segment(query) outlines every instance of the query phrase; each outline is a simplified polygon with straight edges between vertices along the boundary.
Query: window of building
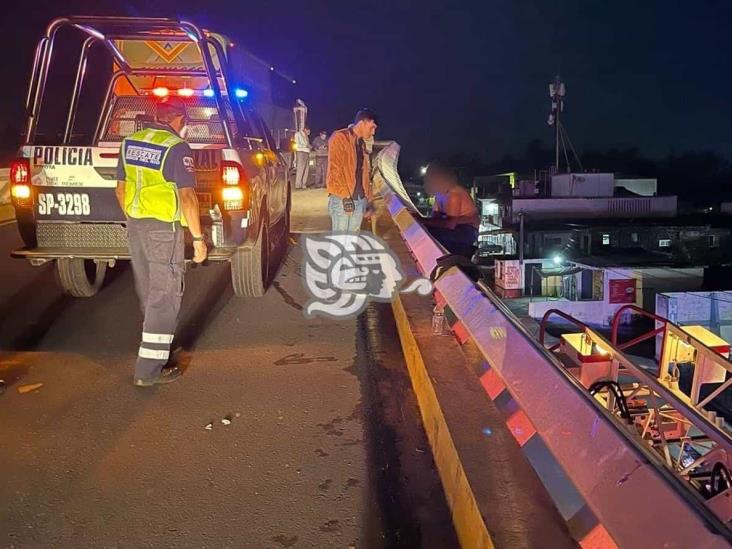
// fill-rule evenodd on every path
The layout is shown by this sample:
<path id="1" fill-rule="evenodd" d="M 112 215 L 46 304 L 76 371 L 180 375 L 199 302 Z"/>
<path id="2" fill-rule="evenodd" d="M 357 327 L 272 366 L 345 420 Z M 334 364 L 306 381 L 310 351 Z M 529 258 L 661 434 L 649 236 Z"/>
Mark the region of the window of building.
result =
<path id="1" fill-rule="evenodd" d="M 639 237 L 637 232 L 633 232 L 632 234 L 631 232 L 631 239 L 632 243 L 638 243 L 639 241 Z"/>
<path id="2" fill-rule="evenodd" d="M 499 208 L 498 204 L 494 202 L 489 202 L 485 199 L 482 204 L 483 215 L 489 216 L 490 215 L 497 215 Z"/>
<path id="3" fill-rule="evenodd" d="M 711 248 L 715 248 L 719 247 L 720 243 L 719 242 L 719 236 L 717 235 L 709 235 L 708 238 L 708 246 Z"/>
<path id="4" fill-rule="evenodd" d="M 659 247 L 662 248 L 667 248 L 671 246 L 671 240 L 669 239 L 660 239 L 658 242 Z"/>
<path id="5" fill-rule="evenodd" d="M 602 235 L 602 244 L 605 245 L 610 245 L 610 234 L 605 233 L 605 234 Z"/>

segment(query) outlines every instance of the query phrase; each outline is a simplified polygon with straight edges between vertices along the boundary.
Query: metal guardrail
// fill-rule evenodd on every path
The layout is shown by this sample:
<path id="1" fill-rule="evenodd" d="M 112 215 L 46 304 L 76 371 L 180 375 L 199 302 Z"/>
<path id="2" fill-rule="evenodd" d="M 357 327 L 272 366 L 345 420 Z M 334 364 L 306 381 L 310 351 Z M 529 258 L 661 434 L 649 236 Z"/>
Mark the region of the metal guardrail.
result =
<path id="1" fill-rule="evenodd" d="M 507 424 L 531 462 L 535 445 L 528 442 L 538 439 L 565 474 L 571 486 L 579 492 L 586 506 L 598 522 L 604 542 L 622 547 L 728 547 L 732 533 L 704 504 L 703 500 L 690 493 L 682 483 L 660 464 L 653 453 L 618 427 L 611 414 L 574 379 L 554 356 L 541 346 L 489 288 L 473 282 L 457 268 L 450 268 L 435 283 L 436 291 L 459 320 L 457 328 L 473 341 L 486 360 L 486 371 L 480 378 L 489 396 L 506 415 Z M 430 273 L 444 252 L 408 210 L 402 197 L 405 192 L 397 171 L 399 146 L 394 142 L 376 155 L 377 178 L 386 206 L 422 273 Z M 570 511 L 557 502 L 568 523 L 587 510 L 581 508 Z M 556 502 L 562 495 L 546 486 Z M 502 409 L 502 402 L 508 399 L 515 403 Z"/>
<path id="2" fill-rule="evenodd" d="M 541 324 L 539 341 L 542 345 L 547 321 L 553 315 L 557 315 L 575 324 L 580 329 L 578 334 L 562 336 L 562 343 L 548 349 L 564 351 L 573 367 L 571 371 L 598 401 L 612 413 L 618 426 L 657 454 L 657 460 L 692 490 L 702 495 L 706 506 L 724 522 L 732 518 L 732 486 L 728 485 L 732 454 L 732 437 L 726 427 L 713 420 L 709 413 L 698 405 L 698 384 L 696 395 L 692 386 L 691 397 L 672 384 L 663 373 L 655 375 L 634 363 L 622 350 L 580 321 L 553 308 L 545 314 Z M 649 313 L 653 317 L 664 322 L 664 340 L 671 334 L 694 343 L 699 353 L 703 353 L 727 372 L 732 372 L 731 362 L 665 319 Z"/>

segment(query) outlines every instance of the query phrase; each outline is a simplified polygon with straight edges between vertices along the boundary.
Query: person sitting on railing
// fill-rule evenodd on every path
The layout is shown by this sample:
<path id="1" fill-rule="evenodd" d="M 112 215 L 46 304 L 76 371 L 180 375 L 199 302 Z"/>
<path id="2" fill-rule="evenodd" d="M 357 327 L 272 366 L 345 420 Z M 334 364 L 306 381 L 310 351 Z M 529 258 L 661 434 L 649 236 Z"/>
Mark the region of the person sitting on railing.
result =
<path id="1" fill-rule="evenodd" d="M 423 221 L 429 231 L 450 253 L 472 257 L 480 223 L 480 217 L 476 206 L 467 190 L 458 183 L 457 175 L 453 169 L 441 163 L 433 162 L 428 166 L 424 180 L 425 191 L 434 196 L 433 216 Z"/>

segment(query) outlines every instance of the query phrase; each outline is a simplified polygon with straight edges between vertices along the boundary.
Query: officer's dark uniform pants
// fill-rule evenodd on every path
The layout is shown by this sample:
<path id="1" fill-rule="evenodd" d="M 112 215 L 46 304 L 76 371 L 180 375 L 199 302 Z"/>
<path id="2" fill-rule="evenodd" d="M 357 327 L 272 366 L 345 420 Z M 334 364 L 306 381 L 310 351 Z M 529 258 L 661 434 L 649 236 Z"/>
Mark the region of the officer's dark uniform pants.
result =
<path id="1" fill-rule="evenodd" d="M 180 224 L 165 223 L 154 219 L 129 219 L 127 227 L 130 254 L 136 288 L 144 318 L 142 336 L 135 369 L 135 379 L 149 379 L 157 376 L 168 361 L 178 318 L 184 287 L 184 231 Z"/>

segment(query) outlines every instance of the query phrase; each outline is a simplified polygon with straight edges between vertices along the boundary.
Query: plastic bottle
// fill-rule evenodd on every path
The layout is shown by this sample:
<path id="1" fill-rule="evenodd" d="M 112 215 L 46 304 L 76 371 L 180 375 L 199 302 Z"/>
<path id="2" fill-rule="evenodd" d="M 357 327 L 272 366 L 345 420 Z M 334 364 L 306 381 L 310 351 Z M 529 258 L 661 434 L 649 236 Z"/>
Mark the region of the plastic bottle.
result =
<path id="1" fill-rule="evenodd" d="M 442 335 L 444 327 L 444 314 L 442 306 L 436 305 L 433 310 L 432 325 L 432 331 L 433 335 Z"/>

